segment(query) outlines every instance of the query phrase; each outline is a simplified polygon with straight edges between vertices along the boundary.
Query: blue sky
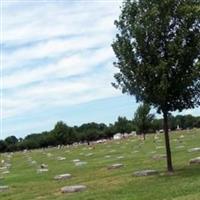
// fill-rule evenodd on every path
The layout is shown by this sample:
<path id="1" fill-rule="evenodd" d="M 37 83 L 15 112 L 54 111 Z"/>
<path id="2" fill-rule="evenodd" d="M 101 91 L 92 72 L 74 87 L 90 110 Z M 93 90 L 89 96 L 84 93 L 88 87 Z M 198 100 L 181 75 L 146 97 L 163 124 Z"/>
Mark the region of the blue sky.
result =
<path id="1" fill-rule="evenodd" d="M 1 38 L 1 47 L 2 79 L 1 90 L 3 95 L 1 112 L 2 116 L 1 138 L 5 138 L 9 135 L 15 135 L 18 137 L 23 137 L 30 133 L 35 133 L 52 129 L 56 121 L 62 120 L 70 125 L 78 125 L 82 123 L 92 121 L 110 123 L 114 122 L 119 115 L 132 118 L 137 105 L 134 98 L 122 94 L 111 86 L 111 82 L 114 81 L 113 74 L 117 71 L 112 64 L 115 59 L 111 46 L 116 30 L 113 24 L 114 20 L 118 18 L 120 11 L 121 0 L 67 0 L 63 1 L 43 0 L 28 1 L 18 0 L 1 0 L 2 19 L 1 22 L 2 31 Z M 185 111 L 199 116 L 200 109 Z"/>

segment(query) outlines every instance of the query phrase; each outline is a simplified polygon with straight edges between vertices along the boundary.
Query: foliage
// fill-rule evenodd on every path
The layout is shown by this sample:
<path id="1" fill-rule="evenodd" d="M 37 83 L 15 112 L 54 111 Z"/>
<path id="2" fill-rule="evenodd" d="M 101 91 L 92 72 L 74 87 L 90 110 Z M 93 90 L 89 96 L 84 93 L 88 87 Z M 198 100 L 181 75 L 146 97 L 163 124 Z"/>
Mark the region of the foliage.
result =
<path id="1" fill-rule="evenodd" d="M 200 105 L 200 9 L 200 0 L 125 0 L 124 2 L 119 20 L 115 21 L 118 32 L 112 46 L 118 61 L 113 64 L 120 70 L 114 75 L 117 83 L 113 83 L 114 87 L 121 89 L 123 93 L 127 93 L 131 95 L 135 95 L 137 101 L 145 102 L 156 108 L 159 113 L 163 112 L 163 123 L 165 135 L 167 158 L 167 163 L 168 171 L 173 171 L 168 130 L 168 115 L 170 111 L 181 110 L 196 107 Z"/>
<path id="2" fill-rule="evenodd" d="M 88 142 L 97 140 L 102 139 L 109 139 L 113 137 L 113 135 L 119 132 L 122 133 L 130 133 L 131 131 L 135 131 L 138 123 L 135 119 L 129 120 L 125 117 L 118 117 L 117 121 L 113 124 L 106 125 L 102 123 L 98 124 L 93 122 L 84 124 L 80 126 L 76 126 L 72 127 L 68 126 L 63 122 L 57 122 L 53 130 L 49 131 L 45 131 L 41 133 L 35 134 L 28 134 L 23 140 L 22 138 L 18 139 L 13 137 L 9 137 L 4 140 L 0 140 L 0 152 L 13 151 L 19 151 L 25 149 L 31 149 L 44 148 L 52 146 L 61 145 L 69 145 L 76 142 Z M 189 115 L 178 115 L 174 117 L 172 114 L 169 118 L 169 128 L 172 130 L 176 130 L 178 124 L 181 129 L 196 128 L 200 128 L 200 117 L 196 117 Z M 150 133 L 154 132 L 154 133 L 158 130 L 162 129 L 163 125 L 163 119 L 151 119 L 154 116 L 148 115 L 148 121 L 150 122 L 147 127 L 145 133 Z"/>
<path id="3" fill-rule="evenodd" d="M 152 122 L 154 118 L 154 115 L 150 113 L 151 108 L 150 107 L 148 104 L 141 104 L 138 108 L 135 113 L 134 120 L 136 127 L 137 133 L 140 134 L 146 134 L 149 130 L 151 126 Z"/>

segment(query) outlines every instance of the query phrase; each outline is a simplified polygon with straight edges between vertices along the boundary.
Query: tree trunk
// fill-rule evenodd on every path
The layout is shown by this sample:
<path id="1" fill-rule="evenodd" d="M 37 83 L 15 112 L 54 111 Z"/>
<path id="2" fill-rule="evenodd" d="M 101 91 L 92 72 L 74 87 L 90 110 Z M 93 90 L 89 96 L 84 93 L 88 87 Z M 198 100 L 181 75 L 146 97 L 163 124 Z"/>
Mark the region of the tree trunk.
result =
<path id="1" fill-rule="evenodd" d="M 166 148 L 167 162 L 167 166 L 168 172 L 173 172 L 172 160 L 171 157 L 170 142 L 169 138 L 168 125 L 168 112 L 163 112 L 164 122 L 164 127 L 165 143 Z"/>

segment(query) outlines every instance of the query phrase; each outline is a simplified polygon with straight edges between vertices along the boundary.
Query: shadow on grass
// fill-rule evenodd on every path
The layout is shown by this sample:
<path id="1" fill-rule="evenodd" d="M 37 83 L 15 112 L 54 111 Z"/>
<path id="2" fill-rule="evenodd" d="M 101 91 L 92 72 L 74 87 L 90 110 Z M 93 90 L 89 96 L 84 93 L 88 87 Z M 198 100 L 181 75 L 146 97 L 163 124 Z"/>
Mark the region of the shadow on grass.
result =
<path id="1" fill-rule="evenodd" d="M 171 177 L 169 176 L 176 177 L 193 177 L 193 176 L 197 178 L 198 177 L 200 177 L 200 165 L 195 165 L 191 166 L 187 165 L 189 166 L 185 166 L 182 168 L 174 168 L 174 172 L 171 174 L 169 174 L 169 173 L 165 171 L 161 172 L 160 178 L 161 177 Z"/>

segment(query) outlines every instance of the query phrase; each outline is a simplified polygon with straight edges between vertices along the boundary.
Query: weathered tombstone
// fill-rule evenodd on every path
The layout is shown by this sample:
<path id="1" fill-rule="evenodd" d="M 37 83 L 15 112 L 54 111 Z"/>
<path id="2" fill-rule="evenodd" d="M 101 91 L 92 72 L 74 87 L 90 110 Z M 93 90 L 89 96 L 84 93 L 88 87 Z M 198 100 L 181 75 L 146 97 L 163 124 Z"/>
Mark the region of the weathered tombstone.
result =
<path id="1" fill-rule="evenodd" d="M 70 193 L 84 191 L 87 187 L 84 185 L 75 185 L 73 186 L 66 186 L 61 188 L 61 192 L 64 193 Z"/>
<path id="2" fill-rule="evenodd" d="M 11 172 L 7 170 L 8 171 L 3 171 L 2 174 L 9 174 Z"/>
<path id="3" fill-rule="evenodd" d="M 30 163 L 32 164 L 36 164 L 38 163 L 34 160 Z"/>
<path id="4" fill-rule="evenodd" d="M 191 159 L 189 162 L 190 166 L 192 164 L 200 164 L 200 157 L 196 157 L 196 158 Z"/>
<path id="5" fill-rule="evenodd" d="M 75 166 L 82 166 L 87 164 L 87 162 L 83 161 L 79 161 L 81 162 L 77 162 L 76 161 Z"/>
<path id="6" fill-rule="evenodd" d="M 155 170 L 151 170 L 147 169 L 147 170 L 138 171 L 134 172 L 134 176 L 146 176 L 157 175 L 158 173 L 159 172 Z"/>
<path id="7" fill-rule="evenodd" d="M 157 146 L 156 149 L 164 149 L 164 146 Z"/>
<path id="8" fill-rule="evenodd" d="M 182 145 L 181 146 L 177 146 L 176 149 L 184 149 L 186 147 Z"/>
<path id="9" fill-rule="evenodd" d="M 189 152 L 196 152 L 200 151 L 200 147 L 195 147 L 197 148 L 192 148 L 187 151 Z"/>
<path id="10" fill-rule="evenodd" d="M 9 187 L 5 185 L 6 186 L 0 186 L 0 192 L 3 192 L 8 190 L 9 188 Z"/>
<path id="11" fill-rule="evenodd" d="M 51 153 L 47 153 L 47 157 L 51 157 L 53 155 Z"/>
<path id="12" fill-rule="evenodd" d="M 71 174 L 60 174 L 62 175 L 58 175 L 54 177 L 54 180 L 65 180 L 71 178 Z"/>
<path id="13" fill-rule="evenodd" d="M 107 169 L 109 170 L 113 169 L 117 169 L 123 167 L 124 165 L 119 163 L 115 163 L 117 164 L 114 164 L 108 167 Z"/>
<path id="14" fill-rule="evenodd" d="M 80 162 L 80 159 L 74 159 L 73 161 L 74 163 L 79 162 Z"/>
<path id="15" fill-rule="evenodd" d="M 89 157 L 93 155 L 93 153 L 89 153 L 84 156 Z"/>
<path id="16" fill-rule="evenodd" d="M 62 157 L 60 156 L 56 158 L 58 159 L 56 160 L 61 161 L 66 160 L 66 157 Z"/>
<path id="17" fill-rule="evenodd" d="M 152 156 L 152 159 L 155 160 L 161 160 L 166 159 L 166 155 L 164 154 L 159 154 L 161 155 L 156 155 Z"/>
<path id="18" fill-rule="evenodd" d="M 49 172 L 48 171 L 48 169 L 46 168 L 39 168 L 41 169 L 37 169 L 37 173 Z"/>
<path id="19" fill-rule="evenodd" d="M 117 159 L 123 159 L 125 157 L 123 156 L 118 156 Z"/>
<path id="20" fill-rule="evenodd" d="M 40 168 L 41 167 L 43 169 L 48 168 L 48 165 L 46 164 L 41 164 Z"/>

